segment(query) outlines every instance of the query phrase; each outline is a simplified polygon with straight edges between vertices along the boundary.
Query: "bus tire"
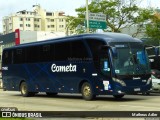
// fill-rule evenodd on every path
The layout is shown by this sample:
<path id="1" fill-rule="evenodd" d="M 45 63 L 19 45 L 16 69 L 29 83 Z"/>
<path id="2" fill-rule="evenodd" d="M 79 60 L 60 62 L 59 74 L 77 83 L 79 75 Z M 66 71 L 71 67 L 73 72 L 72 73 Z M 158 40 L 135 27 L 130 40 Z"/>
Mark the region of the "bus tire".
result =
<path id="1" fill-rule="evenodd" d="M 125 96 L 123 95 L 114 95 L 113 94 L 114 98 L 119 99 Z"/>
<path id="2" fill-rule="evenodd" d="M 26 83 L 27 82 L 22 82 L 20 86 L 21 95 L 24 97 L 28 97 L 36 95 L 35 94 L 34 92 L 30 92 L 28 91 L 28 87 Z"/>
<path id="3" fill-rule="evenodd" d="M 55 96 L 59 93 L 50 92 L 46 92 L 46 95 L 49 96 Z"/>
<path id="4" fill-rule="evenodd" d="M 86 101 L 92 100 L 96 97 L 93 93 L 93 91 L 90 84 L 88 82 L 84 82 L 81 88 L 81 91 L 83 99 L 88 100 Z"/>

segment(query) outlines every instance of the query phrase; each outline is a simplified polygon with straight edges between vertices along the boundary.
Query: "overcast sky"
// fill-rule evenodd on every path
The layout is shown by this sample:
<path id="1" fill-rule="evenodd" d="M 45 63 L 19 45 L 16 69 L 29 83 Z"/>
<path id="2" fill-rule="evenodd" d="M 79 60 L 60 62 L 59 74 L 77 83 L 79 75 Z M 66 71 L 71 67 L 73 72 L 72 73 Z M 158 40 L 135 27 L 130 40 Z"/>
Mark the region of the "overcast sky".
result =
<path id="1" fill-rule="evenodd" d="M 19 11 L 24 10 L 32 11 L 32 6 L 36 4 L 40 4 L 43 9 L 46 9 L 46 11 L 63 11 L 67 14 L 65 15 L 72 15 L 76 16 L 76 14 L 75 9 L 79 7 L 84 6 L 86 4 L 86 0 L 0 0 L 0 32 L 2 32 L 2 17 L 6 16 L 12 13 L 15 13 Z M 159 7 L 160 9 L 160 0 L 143 0 L 146 7 L 147 6 L 150 4 L 153 7 Z M 92 0 L 87 0 L 90 1 Z"/>

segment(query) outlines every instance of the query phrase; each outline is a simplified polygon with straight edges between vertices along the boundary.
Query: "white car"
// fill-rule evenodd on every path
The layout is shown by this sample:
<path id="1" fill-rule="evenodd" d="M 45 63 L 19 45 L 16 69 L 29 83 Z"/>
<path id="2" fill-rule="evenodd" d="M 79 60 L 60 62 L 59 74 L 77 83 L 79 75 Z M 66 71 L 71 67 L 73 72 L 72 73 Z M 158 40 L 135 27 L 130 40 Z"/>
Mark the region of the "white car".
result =
<path id="1" fill-rule="evenodd" d="M 160 78 L 158 78 L 153 75 L 151 75 L 152 81 L 152 88 L 150 92 L 159 92 L 160 94 Z"/>

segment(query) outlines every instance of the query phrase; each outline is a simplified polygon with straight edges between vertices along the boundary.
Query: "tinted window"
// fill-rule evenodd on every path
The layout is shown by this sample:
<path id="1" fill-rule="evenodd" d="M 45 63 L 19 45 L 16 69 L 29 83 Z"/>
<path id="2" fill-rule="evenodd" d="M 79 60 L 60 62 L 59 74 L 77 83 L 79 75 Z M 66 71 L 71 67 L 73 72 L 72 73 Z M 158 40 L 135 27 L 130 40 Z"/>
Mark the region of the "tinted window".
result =
<path id="1" fill-rule="evenodd" d="M 57 61 L 61 61 L 68 60 L 70 58 L 71 54 L 71 52 L 70 47 L 71 49 L 70 45 L 71 47 L 70 42 L 63 42 L 61 43 L 56 43 L 55 46 L 55 60 Z"/>
<path id="2" fill-rule="evenodd" d="M 88 58 L 88 52 L 83 42 L 79 40 L 78 41 L 74 41 L 71 43 L 72 47 L 72 58 L 81 58 L 81 60 L 86 59 L 84 58 Z"/>
<path id="3" fill-rule="evenodd" d="M 24 49 L 15 49 L 14 52 L 14 64 L 17 64 L 25 62 L 25 54 Z"/>
<path id="4" fill-rule="evenodd" d="M 46 62 L 54 60 L 54 45 L 43 45 L 41 46 L 40 47 L 40 58 L 39 62 Z"/>
<path id="5" fill-rule="evenodd" d="M 26 56 L 25 54 L 26 60 L 27 63 L 38 62 L 40 61 L 40 51 L 39 53 L 40 47 L 38 46 L 31 46 L 33 47 L 29 47 L 25 48 Z"/>
<path id="6" fill-rule="evenodd" d="M 5 51 L 3 53 L 3 57 L 2 55 L 3 59 L 3 64 L 5 65 L 13 63 L 12 62 L 12 51 L 10 50 Z"/>
<path id="7" fill-rule="evenodd" d="M 88 40 L 87 42 L 89 46 L 92 53 L 93 59 L 94 61 L 98 61 L 99 59 L 99 53 L 101 49 L 101 45 L 102 46 L 106 44 L 102 41 L 96 40 Z"/>

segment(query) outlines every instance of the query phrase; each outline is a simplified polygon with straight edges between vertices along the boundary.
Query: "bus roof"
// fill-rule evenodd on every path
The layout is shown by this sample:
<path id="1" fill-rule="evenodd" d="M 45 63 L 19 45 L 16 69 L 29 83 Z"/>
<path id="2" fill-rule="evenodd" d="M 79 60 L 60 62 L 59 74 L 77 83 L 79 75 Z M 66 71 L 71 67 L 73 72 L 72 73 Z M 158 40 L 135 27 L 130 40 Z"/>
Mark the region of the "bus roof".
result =
<path id="1" fill-rule="evenodd" d="M 22 44 L 8 48 L 4 48 L 7 49 L 11 49 L 24 47 L 31 46 L 39 45 L 43 44 L 47 44 L 57 42 L 67 41 L 72 40 L 76 38 L 78 39 L 79 38 L 83 38 L 83 40 L 88 39 L 93 39 L 91 38 L 104 41 L 107 43 L 112 42 L 142 42 L 141 40 L 137 39 L 134 38 L 126 34 L 118 33 L 107 32 L 105 33 L 100 33 L 84 34 L 76 35 L 64 37 L 51 39 L 40 41 L 33 42 L 29 43 Z"/>

